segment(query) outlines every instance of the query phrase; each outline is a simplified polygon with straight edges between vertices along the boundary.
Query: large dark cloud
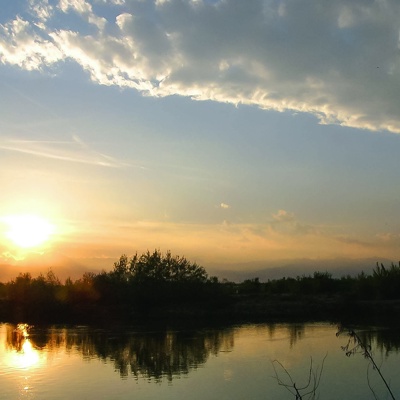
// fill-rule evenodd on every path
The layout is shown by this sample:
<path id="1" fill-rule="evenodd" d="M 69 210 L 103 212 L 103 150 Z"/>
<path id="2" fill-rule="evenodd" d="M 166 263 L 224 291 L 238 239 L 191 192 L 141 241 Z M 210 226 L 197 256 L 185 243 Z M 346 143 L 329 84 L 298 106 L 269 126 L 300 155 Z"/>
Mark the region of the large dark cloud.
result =
<path id="1" fill-rule="evenodd" d="M 110 3 L 98 1 L 92 3 L 82 0 L 64 0 L 50 6 L 47 1 L 32 1 L 26 5 L 30 7 L 32 19 L 19 15 L 0 26 L 0 61 L 27 69 L 48 67 L 68 59 L 73 59 L 90 73 L 92 79 L 101 84 L 134 88 L 146 94 L 156 96 L 181 95 L 236 104 L 251 104 L 267 109 L 300 111 L 314 114 L 324 123 L 335 123 L 366 129 L 400 132 L 400 119 L 398 111 L 400 105 L 399 54 L 400 4 L 393 0 L 364 1 L 330 0 L 223 0 L 217 1 L 195 0 L 120 1 Z M 79 18 L 80 28 L 66 29 L 67 24 L 56 25 L 56 21 L 63 21 L 70 17 Z M 107 13 L 107 8 L 112 8 L 114 13 Z"/>

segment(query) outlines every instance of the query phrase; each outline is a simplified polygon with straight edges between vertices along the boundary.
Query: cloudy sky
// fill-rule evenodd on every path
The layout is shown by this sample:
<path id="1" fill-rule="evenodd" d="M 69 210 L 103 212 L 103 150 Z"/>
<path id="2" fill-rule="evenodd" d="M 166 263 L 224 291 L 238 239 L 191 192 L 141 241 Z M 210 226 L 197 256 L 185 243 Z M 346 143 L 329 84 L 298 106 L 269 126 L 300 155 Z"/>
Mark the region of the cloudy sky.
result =
<path id="1" fill-rule="evenodd" d="M 108 269 L 122 253 L 132 254 L 156 248 L 184 256 L 203 265 L 231 269 L 231 264 L 254 262 L 276 263 L 302 259 L 318 260 L 376 258 L 400 259 L 400 2 L 390 0 L 1 0 L 0 29 L 0 158 L 1 166 L 0 265 L 77 265 Z M 25 248 L 10 240 L 8 221 L 9 216 L 36 215 L 52 224 L 51 237 L 40 246 Z"/>

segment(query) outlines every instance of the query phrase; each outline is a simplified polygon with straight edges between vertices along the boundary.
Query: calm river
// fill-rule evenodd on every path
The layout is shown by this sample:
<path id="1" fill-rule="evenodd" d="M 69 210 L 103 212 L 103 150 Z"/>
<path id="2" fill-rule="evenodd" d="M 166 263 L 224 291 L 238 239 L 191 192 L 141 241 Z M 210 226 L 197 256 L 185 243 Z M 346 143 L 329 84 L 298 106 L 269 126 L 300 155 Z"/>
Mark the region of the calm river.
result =
<path id="1" fill-rule="evenodd" d="M 309 389 L 313 388 L 314 377 L 321 380 L 316 391 L 322 399 L 374 399 L 373 390 L 379 399 L 391 398 L 377 373 L 359 351 L 347 357 L 342 347 L 348 343 L 348 336 L 344 333 L 337 337 L 338 327 L 333 325 L 317 323 L 313 324 L 267 324 L 234 326 L 221 329 L 171 330 L 149 330 L 132 327 L 117 330 L 96 329 L 84 326 L 72 327 L 29 327 L 22 325 L 0 324 L 0 399 L 75 399 L 175 399 L 216 399 L 220 400 L 269 399 L 275 400 L 296 398 L 285 386 L 279 385 L 277 378 L 292 386 L 290 376 L 299 388 L 307 385 L 311 366 L 312 374 Z M 373 356 L 397 399 L 400 399 L 400 331 L 385 329 L 371 328 L 355 330 L 362 341 L 370 344 Z M 303 390 L 303 399 L 309 398 Z"/>

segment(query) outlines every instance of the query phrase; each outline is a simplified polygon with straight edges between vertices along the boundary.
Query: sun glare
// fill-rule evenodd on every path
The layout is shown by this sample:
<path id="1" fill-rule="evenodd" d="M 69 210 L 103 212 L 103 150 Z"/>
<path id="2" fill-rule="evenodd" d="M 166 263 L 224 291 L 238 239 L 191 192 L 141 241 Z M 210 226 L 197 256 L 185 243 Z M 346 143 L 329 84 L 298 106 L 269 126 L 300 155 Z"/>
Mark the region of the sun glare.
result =
<path id="1" fill-rule="evenodd" d="M 22 248 L 30 248 L 39 246 L 47 242 L 54 231 L 54 226 L 45 219 L 35 215 L 15 215 L 5 217 L 4 219 L 8 227 L 6 235 L 14 244 Z"/>
<path id="2" fill-rule="evenodd" d="M 30 369 L 39 367 L 42 362 L 39 351 L 35 348 L 31 341 L 30 342 L 29 335 L 27 329 L 29 328 L 27 324 L 18 324 L 17 328 L 13 332 L 13 346 L 14 348 L 12 352 L 8 352 L 4 360 L 6 364 L 15 369 L 30 370 Z"/>

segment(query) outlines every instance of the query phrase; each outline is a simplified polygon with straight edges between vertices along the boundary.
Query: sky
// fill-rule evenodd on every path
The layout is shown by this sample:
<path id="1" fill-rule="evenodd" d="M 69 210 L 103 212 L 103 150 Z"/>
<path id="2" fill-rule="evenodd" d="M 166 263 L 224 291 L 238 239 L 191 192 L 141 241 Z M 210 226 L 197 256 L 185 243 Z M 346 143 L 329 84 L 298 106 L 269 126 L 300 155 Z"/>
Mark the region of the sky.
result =
<path id="1" fill-rule="evenodd" d="M 89 268 L 109 270 L 122 253 L 130 255 L 156 249 L 183 256 L 213 271 L 277 265 L 309 259 L 322 263 L 334 260 L 388 259 L 398 262 L 400 239 L 400 2 L 389 0 L 0 0 L 0 260 L 4 272 L 10 265 L 15 271 L 39 266 L 83 271 Z M 30 245 L 11 235 L 18 218 Z"/>

